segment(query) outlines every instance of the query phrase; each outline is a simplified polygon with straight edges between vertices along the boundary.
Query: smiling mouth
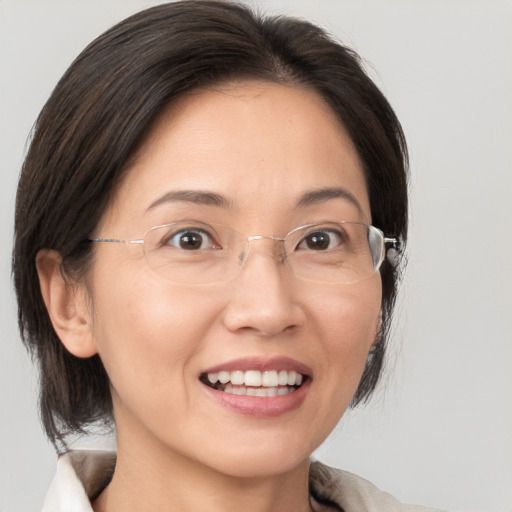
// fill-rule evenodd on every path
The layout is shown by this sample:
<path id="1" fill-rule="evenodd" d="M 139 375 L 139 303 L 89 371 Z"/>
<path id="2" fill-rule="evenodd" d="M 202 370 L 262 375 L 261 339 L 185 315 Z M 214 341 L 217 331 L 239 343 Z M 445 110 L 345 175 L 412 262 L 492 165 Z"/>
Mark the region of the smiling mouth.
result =
<path id="1" fill-rule="evenodd" d="M 289 371 L 285 370 L 273 370 L 265 371 L 251 370 L 247 371 L 238 370 L 234 371 L 223 371 L 201 374 L 200 381 L 207 386 L 216 390 L 231 394 L 244 396 L 267 397 L 283 396 L 292 393 L 302 386 L 308 377 L 293 370 Z"/>

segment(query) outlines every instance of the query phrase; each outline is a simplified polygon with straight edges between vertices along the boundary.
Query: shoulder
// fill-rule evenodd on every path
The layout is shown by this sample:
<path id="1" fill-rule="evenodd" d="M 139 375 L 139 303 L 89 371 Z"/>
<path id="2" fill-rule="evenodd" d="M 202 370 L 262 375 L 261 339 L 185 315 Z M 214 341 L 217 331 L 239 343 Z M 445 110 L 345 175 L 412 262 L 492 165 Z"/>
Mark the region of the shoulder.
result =
<path id="1" fill-rule="evenodd" d="M 310 485 L 314 493 L 319 497 L 330 501 L 338 505 L 345 512 L 437 512 L 433 509 L 400 503 L 397 499 L 387 493 L 382 491 L 368 481 L 356 475 L 349 472 L 329 467 L 319 462 L 312 462 L 310 469 Z"/>

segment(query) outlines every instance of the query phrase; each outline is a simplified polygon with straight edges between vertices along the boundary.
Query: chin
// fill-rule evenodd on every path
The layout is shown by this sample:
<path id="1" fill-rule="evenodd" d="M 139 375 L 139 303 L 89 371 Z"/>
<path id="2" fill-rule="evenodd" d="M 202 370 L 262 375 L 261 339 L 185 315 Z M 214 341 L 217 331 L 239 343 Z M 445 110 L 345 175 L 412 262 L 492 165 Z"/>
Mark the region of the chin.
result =
<path id="1" fill-rule="evenodd" d="M 249 454 L 233 457 L 228 460 L 224 459 L 218 463 L 215 469 L 221 473 L 234 478 L 258 478 L 273 477 L 295 471 L 301 466 L 309 464 L 309 454 L 299 457 L 287 452 L 276 454 L 275 452 L 270 456 L 265 457 L 260 450 L 260 453 Z"/>
<path id="2" fill-rule="evenodd" d="M 295 433 L 296 438 L 288 432 L 281 435 L 272 435 L 267 432 L 256 436 L 243 436 L 246 438 L 242 443 L 240 439 L 223 446 L 229 447 L 219 453 L 219 449 L 209 453 L 210 464 L 203 457 L 202 462 L 218 472 L 236 478 L 261 478 L 283 474 L 294 471 L 302 466 L 308 466 L 310 456 L 322 440 L 317 443 L 308 443 L 301 433 Z M 220 443 L 216 446 L 221 447 Z"/>

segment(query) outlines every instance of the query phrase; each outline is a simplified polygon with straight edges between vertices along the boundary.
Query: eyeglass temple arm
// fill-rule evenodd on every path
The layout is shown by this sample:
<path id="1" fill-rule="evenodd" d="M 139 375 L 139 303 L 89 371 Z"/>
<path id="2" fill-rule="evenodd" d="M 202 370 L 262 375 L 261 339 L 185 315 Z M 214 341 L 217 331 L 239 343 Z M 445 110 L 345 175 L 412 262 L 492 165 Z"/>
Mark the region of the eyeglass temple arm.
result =
<path id="1" fill-rule="evenodd" d="M 401 252 L 400 241 L 399 239 L 392 237 L 384 237 L 384 242 L 385 246 L 390 243 L 390 247 L 385 250 L 385 257 L 388 262 L 393 266 L 397 266 L 399 260 L 399 256 Z"/>
<path id="2" fill-rule="evenodd" d="M 399 250 L 400 248 L 400 242 L 397 238 L 391 237 L 384 237 L 384 243 L 387 244 L 391 244 L 394 249 Z"/>
<path id="3" fill-rule="evenodd" d="M 140 239 L 134 240 L 122 240 L 106 238 L 98 238 L 94 239 L 88 239 L 87 241 L 91 243 L 111 243 L 130 244 L 143 244 L 144 240 Z"/>

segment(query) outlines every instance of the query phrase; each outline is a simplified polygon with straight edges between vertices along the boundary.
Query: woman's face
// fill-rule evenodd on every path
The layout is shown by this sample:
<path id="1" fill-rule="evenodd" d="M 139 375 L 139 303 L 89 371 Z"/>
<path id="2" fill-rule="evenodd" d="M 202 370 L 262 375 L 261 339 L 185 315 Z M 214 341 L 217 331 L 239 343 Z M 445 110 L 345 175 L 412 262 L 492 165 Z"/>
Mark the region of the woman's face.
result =
<path id="1" fill-rule="evenodd" d="M 252 240 L 250 253 L 238 275 L 227 282 L 212 284 L 174 283 L 148 268 L 141 245 L 97 244 L 87 287 L 92 308 L 90 322 L 93 341 L 110 377 L 119 447 L 131 445 L 190 460 L 228 475 L 253 476 L 282 473 L 304 462 L 339 421 L 358 385 L 369 351 L 376 338 L 381 302 L 381 282 L 378 274 L 352 285 L 329 285 L 294 277 L 282 262 L 272 256 L 272 240 Z M 129 240 L 141 238 L 150 227 L 187 219 L 230 226 L 247 235 L 283 236 L 297 226 L 334 219 L 371 223 L 369 202 L 361 164 L 352 142 L 322 99 L 309 90 L 268 83 L 247 82 L 191 93 L 161 115 L 134 159 L 96 233 L 97 237 Z M 246 390 L 263 370 L 292 379 L 292 371 L 304 374 L 303 384 L 293 392 L 285 386 L 273 386 L 280 396 L 241 396 L 210 387 L 207 374 L 227 375 L 235 381 L 243 375 Z M 310 194 L 328 188 L 332 193 Z"/>

